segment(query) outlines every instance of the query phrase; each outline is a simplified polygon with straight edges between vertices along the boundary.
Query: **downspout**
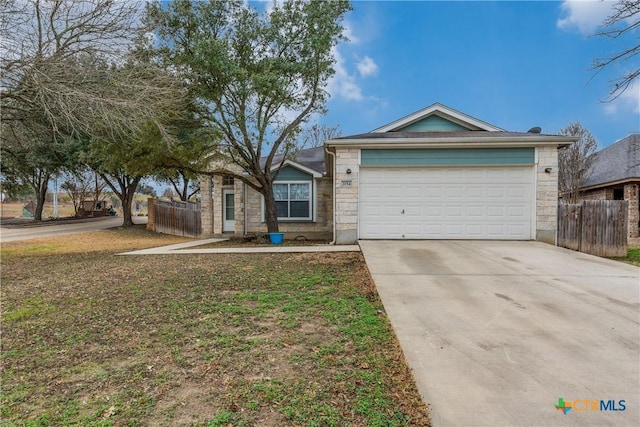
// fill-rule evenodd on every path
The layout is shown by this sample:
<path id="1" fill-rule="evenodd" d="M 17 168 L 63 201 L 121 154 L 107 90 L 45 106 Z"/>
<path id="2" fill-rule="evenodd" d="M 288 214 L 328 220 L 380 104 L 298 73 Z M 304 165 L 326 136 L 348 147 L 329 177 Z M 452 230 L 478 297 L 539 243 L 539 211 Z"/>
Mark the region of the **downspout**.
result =
<path id="1" fill-rule="evenodd" d="M 332 191 L 333 196 L 332 199 L 333 206 L 332 210 L 333 222 L 333 240 L 328 244 L 335 245 L 337 237 L 336 232 L 336 172 L 335 168 L 336 158 L 336 154 L 328 150 L 328 147 L 325 146 L 325 152 L 333 158 L 332 167 L 333 176 L 332 179 L 333 180 Z"/>

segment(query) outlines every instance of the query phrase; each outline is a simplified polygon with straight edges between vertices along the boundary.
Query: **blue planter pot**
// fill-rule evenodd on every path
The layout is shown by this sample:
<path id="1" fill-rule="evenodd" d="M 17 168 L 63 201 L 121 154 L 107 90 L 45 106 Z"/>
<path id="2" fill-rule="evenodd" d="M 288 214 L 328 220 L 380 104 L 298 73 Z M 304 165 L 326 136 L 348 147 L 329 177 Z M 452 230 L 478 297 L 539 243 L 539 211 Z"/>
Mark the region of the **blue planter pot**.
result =
<path id="1" fill-rule="evenodd" d="M 272 244 L 277 245 L 281 244 L 283 241 L 284 237 L 284 233 L 282 232 L 276 232 L 272 233 L 269 233 L 269 237 Z"/>

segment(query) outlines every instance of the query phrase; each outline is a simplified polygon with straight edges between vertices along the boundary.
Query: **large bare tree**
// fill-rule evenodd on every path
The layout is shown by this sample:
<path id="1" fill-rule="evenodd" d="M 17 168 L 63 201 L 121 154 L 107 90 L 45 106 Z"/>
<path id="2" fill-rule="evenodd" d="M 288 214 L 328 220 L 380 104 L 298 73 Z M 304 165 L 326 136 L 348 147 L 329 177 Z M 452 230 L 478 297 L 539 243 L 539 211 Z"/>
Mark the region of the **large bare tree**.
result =
<path id="1" fill-rule="evenodd" d="M 272 7 L 257 6 L 240 0 L 191 2 L 187 0 L 176 0 L 168 3 L 158 2 L 152 7 L 151 20 L 160 39 L 165 57 L 190 82 L 208 113 L 206 118 L 221 134 L 222 153 L 230 163 L 240 166 L 244 173 L 234 173 L 234 169 L 217 171 L 232 175 L 262 194 L 264 198 L 266 223 L 269 232 L 279 231 L 273 186 L 273 167 L 275 154 L 285 153 L 296 144 L 301 127 L 312 114 L 323 111 L 327 97 L 324 89 L 333 73 L 334 48 L 342 36 L 341 18 L 351 7 L 346 1 L 295 0 L 273 3 Z"/>
<path id="2" fill-rule="evenodd" d="M 300 148 L 309 148 L 322 146 L 326 140 L 336 138 L 342 136 L 342 132 L 339 125 L 331 126 L 315 123 L 302 131 Z"/>
<path id="3" fill-rule="evenodd" d="M 569 146 L 559 150 L 559 189 L 565 203 L 577 203 L 579 196 L 580 190 L 584 185 L 589 176 L 591 166 L 593 157 L 598 145 L 597 141 L 593 134 L 579 122 L 571 122 L 567 126 L 559 131 L 560 135 L 579 137 L 580 139 Z"/>
<path id="4" fill-rule="evenodd" d="M 2 120 L 2 151 L 8 153 L 35 143 L 47 161 L 43 165 L 41 157 L 30 167 L 34 169 L 69 167 L 52 147 L 82 142 L 81 150 L 87 150 L 87 143 L 119 145 L 123 152 L 147 152 L 128 149 L 133 141 L 148 140 L 143 134 L 149 127 L 160 132 L 156 142 L 166 142 L 172 138 L 166 127 L 181 115 L 186 92 L 181 81 L 149 59 L 146 48 L 153 42 L 146 38 L 143 16 L 146 2 L 139 1 L 86 0 L 0 0 L 0 72 Z M 42 137 L 18 140 L 15 135 L 33 132 L 35 128 Z M 3 169 L 17 164 L 3 162 Z M 47 182 L 42 182 L 40 189 L 46 192 Z M 140 179 L 124 180 L 137 185 Z M 100 159 L 96 164 L 114 164 Z M 48 182 L 49 173 L 42 177 Z"/>
<path id="5" fill-rule="evenodd" d="M 616 64 L 620 65 L 623 70 L 621 76 L 613 80 L 610 88 L 608 100 L 613 100 L 617 98 L 633 84 L 640 76 L 640 61 L 636 60 L 640 52 L 640 0 L 618 0 L 613 7 L 613 13 L 606 18 L 596 35 L 602 37 L 617 39 L 629 37 L 630 45 L 620 51 L 595 59 L 592 68 L 598 71 Z"/>
<path id="6" fill-rule="evenodd" d="M 107 0 L 4 0 L 0 5 L 0 13 L 3 17 L 0 42 L 0 77 L 2 84 L 0 95 L 3 111 L 2 120 L 7 123 L 30 120 L 34 115 L 46 118 L 52 130 L 59 133 L 90 132 L 98 125 L 137 126 L 141 117 L 148 117 L 152 110 L 152 104 L 136 96 L 125 98 L 112 98 L 104 95 L 103 82 L 95 70 L 119 62 L 141 34 L 140 14 L 143 10 L 141 3 L 133 1 L 124 2 Z"/>

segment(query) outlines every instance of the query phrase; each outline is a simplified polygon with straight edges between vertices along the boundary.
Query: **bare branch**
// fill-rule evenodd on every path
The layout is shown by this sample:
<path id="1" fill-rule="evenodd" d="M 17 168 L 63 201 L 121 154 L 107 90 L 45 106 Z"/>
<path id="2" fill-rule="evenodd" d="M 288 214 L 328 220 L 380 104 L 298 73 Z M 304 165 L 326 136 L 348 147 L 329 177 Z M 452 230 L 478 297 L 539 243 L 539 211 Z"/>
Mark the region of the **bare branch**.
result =
<path id="1" fill-rule="evenodd" d="M 613 7 L 613 12 L 610 16 L 606 18 L 599 30 L 595 35 L 601 37 L 619 39 L 628 36 L 635 40 L 631 41 L 632 46 L 607 56 L 596 58 L 593 62 L 591 69 L 598 73 L 616 63 L 620 64 L 628 63 L 630 68 L 623 72 L 621 76 L 610 81 L 610 88 L 608 96 L 605 101 L 610 102 L 616 99 L 626 91 L 640 75 L 640 68 L 637 61 L 632 61 L 640 52 L 640 43 L 637 42 L 640 38 L 637 33 L 640 28 L 640 3 L 636 0 L 619 0 Z"/>

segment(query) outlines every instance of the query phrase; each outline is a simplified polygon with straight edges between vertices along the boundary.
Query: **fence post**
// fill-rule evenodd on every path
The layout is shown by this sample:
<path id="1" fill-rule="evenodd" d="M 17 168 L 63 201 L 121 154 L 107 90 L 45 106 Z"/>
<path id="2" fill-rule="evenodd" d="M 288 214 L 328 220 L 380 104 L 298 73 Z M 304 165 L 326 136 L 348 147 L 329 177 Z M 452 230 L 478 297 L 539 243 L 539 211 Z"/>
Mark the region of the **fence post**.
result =
<path id="1" fill-rule="evenodd" d="M 155 231 L 155 214 L 157 198 L 148 198 L 148 215 L 147 213 L 148 218 L 147 222 L 146 229 L 151 231 Z"/>

